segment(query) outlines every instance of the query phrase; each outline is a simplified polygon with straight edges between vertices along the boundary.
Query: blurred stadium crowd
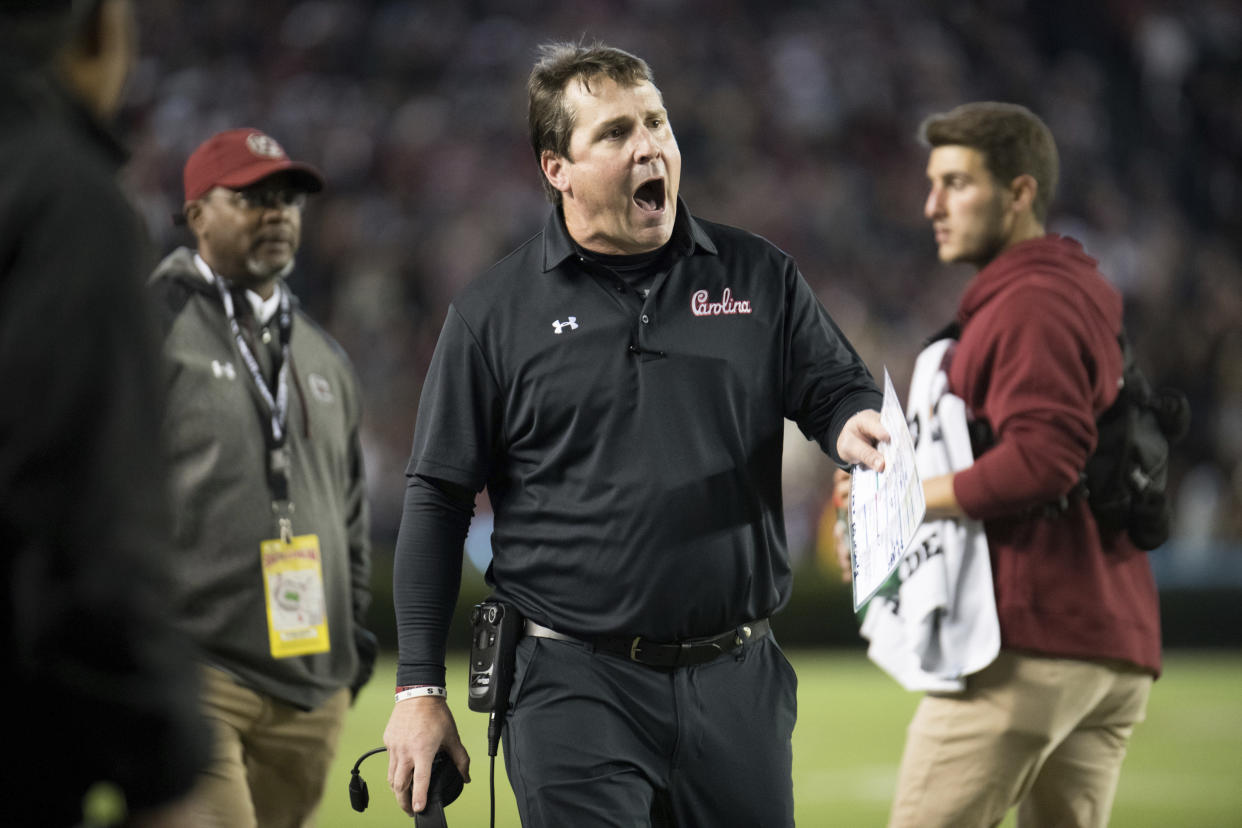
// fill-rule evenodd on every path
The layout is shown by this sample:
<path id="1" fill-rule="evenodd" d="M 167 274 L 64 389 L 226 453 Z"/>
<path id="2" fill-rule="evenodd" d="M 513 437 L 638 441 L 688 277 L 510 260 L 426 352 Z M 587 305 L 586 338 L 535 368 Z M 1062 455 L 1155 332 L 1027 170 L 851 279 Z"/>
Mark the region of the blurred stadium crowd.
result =
<path id="1" fill-rule="evenodd" d="M 1059 141 L 1063 173 L 1049 228 L 1081 239 L 1126 296 L 1128 329 L 1155 383 L 1178 385 L 1192 400 L 1193 424 L 1173 471 L 1179 493 L 1175 534 L 1184 570 L 1228 560 L 1242 572 L 1242 4 L 1229 0 L 1102 0 L 1085 3 L 1066 0 L 844 0 L 829 2 L 714 0 L 475 0 L 443 4 L 410 0 L 145 0 L 141 58 L 122 121 L 134 155 L 124 182 L 142 208 L 160 253 L 185 240 L 169 216 L 181 207 L 181 164 L 196 145 L 215 130 L 258 126 L 326 173 L 329 188 L 309 205 L 294 290 L 353 357 L 366 392 L 366 446 L 377 544 L 395 538 L 418 392 L 447 304 L 459 288 L 538 229 L 546 208 L 526 132 L 524 83 L 539 42 L 598 38 L 646 58 L 664 94 L 684 158 L 682 192 L 695 213 L 757 232 L 789 251 L 878 378 L 887 368 L 903 398 L 919 342 L 949 320 L 968 271 L 940 267 L 923 213 L 925 151 L 913 138 L 921 118 L 970 99 L 1023 102 L 1046 119 Z M 810 443 L 788 440 L 790 540 L 799 552 L 811 548 L 830 470 Z"/>

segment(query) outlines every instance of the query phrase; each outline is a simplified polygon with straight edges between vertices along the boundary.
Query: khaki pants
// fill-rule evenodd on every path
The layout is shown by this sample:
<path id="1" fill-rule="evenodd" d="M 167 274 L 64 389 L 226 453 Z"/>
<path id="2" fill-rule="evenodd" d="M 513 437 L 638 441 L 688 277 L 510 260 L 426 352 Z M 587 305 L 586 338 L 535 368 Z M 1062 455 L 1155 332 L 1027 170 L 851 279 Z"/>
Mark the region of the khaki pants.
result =
<path id="1" fill-rule="evenodd" d="M 1108 822 L 1120 770 L 1133 727 L 1144 718 L 1153 676 L 1122 664 L 1027 656 L 1003 650 L 993 664 L 969 678 L 964 693 L 928 695 L 922 700 L 909 727 L 889 828 L 997 826 L 1011 807 L 1018 804 L 1018 825 L 1022 828 L 1045 826 L 1105 826 Z"/>
<path id="2" fill-rule="evenodd" d="M 304 711 L 242 686 L 223 671 L 208 667 L 205 671 L 204 702 L 205 714 L 212 723 L 215 740 L 211 761 L 196 785 L 193 797 L 195 813 L 204 824 L 221 828 L 312 828 L 349 703 L 349 690 L 343 689 L 314 711 Z"/>

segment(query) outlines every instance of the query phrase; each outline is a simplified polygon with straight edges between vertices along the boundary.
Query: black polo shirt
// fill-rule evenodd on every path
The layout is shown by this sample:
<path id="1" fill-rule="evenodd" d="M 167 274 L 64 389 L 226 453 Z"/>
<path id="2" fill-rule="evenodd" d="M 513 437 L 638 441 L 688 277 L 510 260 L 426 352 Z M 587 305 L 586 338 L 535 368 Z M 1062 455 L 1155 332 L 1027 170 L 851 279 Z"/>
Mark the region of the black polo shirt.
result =
<path id="1" fill-rule="evenodd" d="M 671 249 L 645 300 L 616 273 L 576 255 L 558 209 L 551 212 L 542 231 L 466 288 L 450 307 L 422 393 L 408 473 L 451 482 L 477 492 L 487 485 L 495 517 L 492 564 L 488 576 L 497 594 L 540 623 L 565 632 L 638 634 L 669 640 L 715 633 L 777 611 L 788 599 L 792 579 L 781 510 L 782 421 L 788 417 L 836 459 L 835 444 L 843 422 L 861 409 L 880 407 L 881 396 L 867 369 L 815 297 L 790 257 L 762 238 L 731 227 L 693 219 L 681 201 Z M 400 547 L 417 546 L 404 528 Z"/>

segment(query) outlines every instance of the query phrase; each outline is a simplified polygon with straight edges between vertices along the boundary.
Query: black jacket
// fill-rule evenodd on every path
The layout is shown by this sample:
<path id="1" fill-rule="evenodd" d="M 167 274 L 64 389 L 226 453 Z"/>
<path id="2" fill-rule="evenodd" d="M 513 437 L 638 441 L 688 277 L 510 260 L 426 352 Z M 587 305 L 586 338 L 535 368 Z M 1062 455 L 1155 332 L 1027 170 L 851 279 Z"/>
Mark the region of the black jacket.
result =
<path id="1" fill-rule="evenodd" d="M 157 352 L 141 286 L 147 268 L 138 220 L 113 179 L 124 155 L 114 140 L 62 91 L 41 78 L 0 70 L 0 388 L 0 554 L 3 565 L 3 646 L 10 711 L 27 723 L 5 727 L 10 769 L 3 775 L 5 821 L 12 824 L 69 825 L 80 822 L 83 792 L 104 780 L 122 788 L 131 811 L 167 801 L 188 790 L 207 753 L 207 731 L 197 712 L 197 681 L 188 650 L 169 622 L 162 559 L 169 551 L 163 472 L 158 463 L 159 412 Z"/>

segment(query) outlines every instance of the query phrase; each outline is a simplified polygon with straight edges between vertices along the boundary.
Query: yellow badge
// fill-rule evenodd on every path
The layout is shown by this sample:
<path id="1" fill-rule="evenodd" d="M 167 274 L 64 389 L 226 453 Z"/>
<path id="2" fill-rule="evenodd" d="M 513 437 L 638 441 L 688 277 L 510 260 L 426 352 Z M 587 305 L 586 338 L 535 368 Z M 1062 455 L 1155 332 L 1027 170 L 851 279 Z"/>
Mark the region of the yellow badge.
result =
<path id="1" fill-rule="evenodd" d="M 317 535 L 292 536 L 287 542 L 279 538 L 261 542 L 261 557 L 271 652 L 275 659 L 330 651 L 319 543 Z"/>

